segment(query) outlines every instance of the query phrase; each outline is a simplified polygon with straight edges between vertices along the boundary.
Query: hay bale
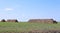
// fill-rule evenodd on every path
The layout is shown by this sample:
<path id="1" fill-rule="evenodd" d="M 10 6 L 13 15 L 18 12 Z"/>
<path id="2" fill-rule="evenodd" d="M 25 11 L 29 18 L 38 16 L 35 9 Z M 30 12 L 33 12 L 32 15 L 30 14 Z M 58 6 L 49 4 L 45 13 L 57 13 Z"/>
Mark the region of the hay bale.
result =
<path id="1" fill-rule="evenodd" d="M 39 23 L 57 23 L 55 20 L 51 19 L 31 19 L 27 22 Z"/>
<path id="2" fill-rule="evenodd" d="M 1 22 L 6 22 L 5 19 L 2 19 Z"/>
<path id="3" fill-rule="evenodd" d="M 7 22 L 18 22 L 18 20 L 16 19 L 8 19 Z"/>

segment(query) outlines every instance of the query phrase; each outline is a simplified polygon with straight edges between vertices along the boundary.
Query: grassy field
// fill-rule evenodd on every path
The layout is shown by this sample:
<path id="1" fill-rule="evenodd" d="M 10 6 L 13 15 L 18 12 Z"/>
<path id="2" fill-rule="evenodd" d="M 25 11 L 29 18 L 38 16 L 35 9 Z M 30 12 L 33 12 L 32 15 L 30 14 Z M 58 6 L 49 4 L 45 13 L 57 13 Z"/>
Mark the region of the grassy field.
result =
<path id="1" fill-rule="evenodd" d="M 33 30 L 52 30 L 50 29 L 60 30 L 60 23 L 56 24 L 48 24 L 38 23 L 34 23 L 22 22 L 17 23 L 5 22 L 0 22 L 0 33 L 5 32 L 17 32 L 15 33 L 20 32 L 27 32 Z"/>

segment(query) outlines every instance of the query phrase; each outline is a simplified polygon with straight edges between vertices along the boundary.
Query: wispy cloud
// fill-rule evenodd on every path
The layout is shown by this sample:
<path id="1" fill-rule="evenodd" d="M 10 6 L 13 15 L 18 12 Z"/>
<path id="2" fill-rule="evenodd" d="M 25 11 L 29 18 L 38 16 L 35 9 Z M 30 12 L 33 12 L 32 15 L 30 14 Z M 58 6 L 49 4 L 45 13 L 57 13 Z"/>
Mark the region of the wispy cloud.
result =
<path id="1" fill-rule="evenodd" d="M 11 8 L 6 8 L 3 10 L 7 11 L 11 11 L 15 9 Z"/>

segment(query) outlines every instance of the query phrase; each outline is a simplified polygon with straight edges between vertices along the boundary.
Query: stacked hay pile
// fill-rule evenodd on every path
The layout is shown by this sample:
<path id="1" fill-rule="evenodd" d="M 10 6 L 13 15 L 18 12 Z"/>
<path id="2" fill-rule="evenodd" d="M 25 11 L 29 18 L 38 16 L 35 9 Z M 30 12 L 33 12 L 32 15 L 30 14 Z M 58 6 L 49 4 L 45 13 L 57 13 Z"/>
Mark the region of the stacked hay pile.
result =
<path id="1" fill-rule="evenodd" d="M 9 19 L 5 22 L 18 22 L 18 20 L 16 19 Z"/>
<path id="2" fill-rule="evenodd" d="M 27 22 L 39 23 L 57 23 L 55 20 L 51 19 L 31 19 Z"/>
<path id="3" fill-rule="evenodd" d="M 6 22 L 5 19 L 2 19 L 0 22 Z"/>

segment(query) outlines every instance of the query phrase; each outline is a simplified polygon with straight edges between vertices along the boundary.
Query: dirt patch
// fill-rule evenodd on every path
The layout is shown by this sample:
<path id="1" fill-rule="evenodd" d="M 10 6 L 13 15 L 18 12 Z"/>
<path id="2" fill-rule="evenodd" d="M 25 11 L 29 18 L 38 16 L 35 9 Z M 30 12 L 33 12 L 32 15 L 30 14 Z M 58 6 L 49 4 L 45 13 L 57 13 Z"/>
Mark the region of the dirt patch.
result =
<path id="1" fill-rule="evenodd" d="M 27 33 L 60 33 L 60 30 L 34 30 L 29 32 Z"/>

